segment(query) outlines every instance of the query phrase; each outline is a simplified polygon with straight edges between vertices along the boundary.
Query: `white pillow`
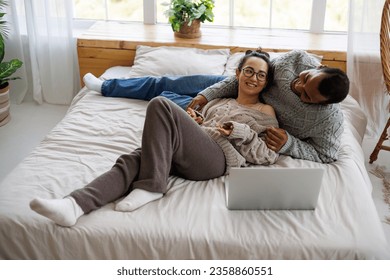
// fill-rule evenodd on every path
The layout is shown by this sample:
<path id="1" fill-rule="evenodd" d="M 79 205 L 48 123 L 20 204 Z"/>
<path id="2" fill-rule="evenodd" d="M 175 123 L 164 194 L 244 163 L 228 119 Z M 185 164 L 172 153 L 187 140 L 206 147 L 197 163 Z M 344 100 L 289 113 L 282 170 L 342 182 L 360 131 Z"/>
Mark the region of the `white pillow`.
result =
<path id="1" fill-rule="evenodd" d="M 237 67 L 239 63 L 239 62 L 244 55 L 246 53 L 242 52 L 237 52 L 230 55 L 227 62 L 224 74 L 222 74 L 227 76 L 234 75 L 235 75 Z M 277 57 L 281 55 L 287 53 L 285 52 L 268 52 L 270 56 L 271 61 Z M 321 64 L 322 58 L 323 57 L 315 54 L 309 53 L 309 55 L 313 57 L 315 59 Z"/>
<path id="2" fill-rule="evenodd" d="M 225 70 L 223 74 L 223 75 L 230 76 L 235 75 L 237 67 L 241 59 L 244 55 L 246 53 L 242 52 L 237 52 L 230 55 L 226 64 Z"/>
<path id="3" fill-rule="evenodd" d="M 99 77 L 105 80 L 118 78 L 116 79 L 126 79 L 128 76 L 130 69 L 131 71 L 131 66 L 113 66 L 105 70 L 105 72 Z"/>
<path id="4" fill-rule="evenodd" d="M 230 53 L 230 49 L 216 49 L 206 50 L 194 48 L 174 47 L 163 46 L 159 47 L 152 47 L 140 45 L 141 46 L 137 46 L 134 64 L 131 69 L 129 75 L 131 77 L 143 76 L 184 75 L 194 75 L 198 74 L 213 75 L 222 75 Z"/>

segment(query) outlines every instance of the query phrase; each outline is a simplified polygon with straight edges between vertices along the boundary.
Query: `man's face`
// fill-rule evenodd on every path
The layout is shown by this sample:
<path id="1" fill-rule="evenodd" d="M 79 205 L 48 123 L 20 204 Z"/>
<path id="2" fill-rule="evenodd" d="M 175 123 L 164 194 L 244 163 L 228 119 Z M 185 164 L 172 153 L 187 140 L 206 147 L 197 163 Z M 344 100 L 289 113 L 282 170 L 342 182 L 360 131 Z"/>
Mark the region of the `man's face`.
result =
<path id="1" fill-rule="evenodd" d="M 302 71 L 297 78 L 292 81 L 290 86 L 292 91 L 300 98 L 302 102 L 307 103 L 312 103 L 317 104 L 324 103 L 328 99 L 321 95 L 318 88 L 321 81 L 327 74 L 322 72 L 318 69 L 312 69 L 310 70 Z"/>

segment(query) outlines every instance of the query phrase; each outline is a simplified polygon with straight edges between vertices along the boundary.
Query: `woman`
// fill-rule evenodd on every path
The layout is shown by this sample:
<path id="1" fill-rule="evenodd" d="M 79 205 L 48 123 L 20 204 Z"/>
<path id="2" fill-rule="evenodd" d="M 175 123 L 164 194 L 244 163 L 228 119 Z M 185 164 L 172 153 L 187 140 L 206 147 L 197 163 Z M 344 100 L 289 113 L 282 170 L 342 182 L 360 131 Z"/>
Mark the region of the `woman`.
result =
<path id="1" fill-rule="evenodd" d="M 191 109 L 186 112 L 174 103 L 163 97 L 154 98 L 149 104 L 147 109 L 142 139 L 142 146 L 131 153 L 119 157 L 112 169 L 98 177 L 83 188 L 74 191 L 68 196 L 62 199 L 42 199 L 38 198 L 31 201 L 30 206 L 33 210 L 62 226 L 73 226 L 79 217 L 118 199 L 128 194 L 123 200 L 116 204 L 115 211 L 132 211 L 150 202 L 161 198 L 167 190 L 167 183 L 169 175 L 174 175 L 191 180 L 207 180 L 221 176 L 228 172 L 229 168 L 235 166 L 245 166 L 249 164 L 273 164 L 278 157 L 276 153 L 269 149 L 259 135 L 269 126 L 277 126 L 277 122 L 273 108 L 259 101 L 259 93 L 271 82 L 272 70 L 268 54 L 259 50 L 247 52 L 241 61 L 236 71 L 236 75 L 238 82 L 238 97 L 234 99 L 216 99 L 205 106 L 202 111 L 202 115 Z"/>

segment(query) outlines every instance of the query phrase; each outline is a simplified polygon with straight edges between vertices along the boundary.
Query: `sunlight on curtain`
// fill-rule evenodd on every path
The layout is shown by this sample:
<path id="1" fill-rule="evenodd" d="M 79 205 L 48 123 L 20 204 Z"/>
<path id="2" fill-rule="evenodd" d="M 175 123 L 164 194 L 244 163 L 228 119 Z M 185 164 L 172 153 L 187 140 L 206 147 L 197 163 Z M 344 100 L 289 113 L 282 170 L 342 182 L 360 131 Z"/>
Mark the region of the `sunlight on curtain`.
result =
<path id="1" fill-rule="evenodd" d="M 350 94 L 358 101 L 368 118 L 367 135 L 376 137 L 381 133 L 389 115 L 389 98 L 385 93 L 385 88 L 381 66 L 379 37 L 381 16 L 384 0 L 350 0 L 350 15 L 348 37 L 348 43 L 347 66 L 348 75 L 351 81 L 351 87 Z"/>
<path id="2" fill-rule="evenodd" d="M 22 39 L 13 41 L 11 47 L 18 49 L 23 55 L 22 61 L 24 62 L 26 75 L 23 80 L 28 82 L 28 92 L 32 92 L 33 99 L 40 104 L 44 102 L 55 104 L 69 104 L 79 88 L 78 68 L 76 48 L 76 41 L 73 37 L 72 32 L 72 2 L 67 0 L 16 0 L 11 2 L 11 20 L 13 32 L 19 32 L 15 36 Z M 20 96 L 17 101 L 21 102 L 24 97 Z"/>

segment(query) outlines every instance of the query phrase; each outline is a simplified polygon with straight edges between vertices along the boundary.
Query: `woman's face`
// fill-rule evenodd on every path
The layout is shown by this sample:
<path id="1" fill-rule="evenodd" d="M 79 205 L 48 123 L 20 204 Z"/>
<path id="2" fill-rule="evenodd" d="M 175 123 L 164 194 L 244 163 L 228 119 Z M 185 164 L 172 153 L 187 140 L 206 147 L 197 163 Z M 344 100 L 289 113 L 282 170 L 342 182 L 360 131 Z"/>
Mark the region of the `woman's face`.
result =
<path id="1" fill-rule="evenodd" d="M 260 92 L 264 89 L 267 84 L 268 65 L 262 58 L 256 57 L 249 57 L 243 66 L 241 70 L 237 69 L 236 72 L 236 76 L 239 83 L 239 94 L 254 95 L 258 96 Z"/>

